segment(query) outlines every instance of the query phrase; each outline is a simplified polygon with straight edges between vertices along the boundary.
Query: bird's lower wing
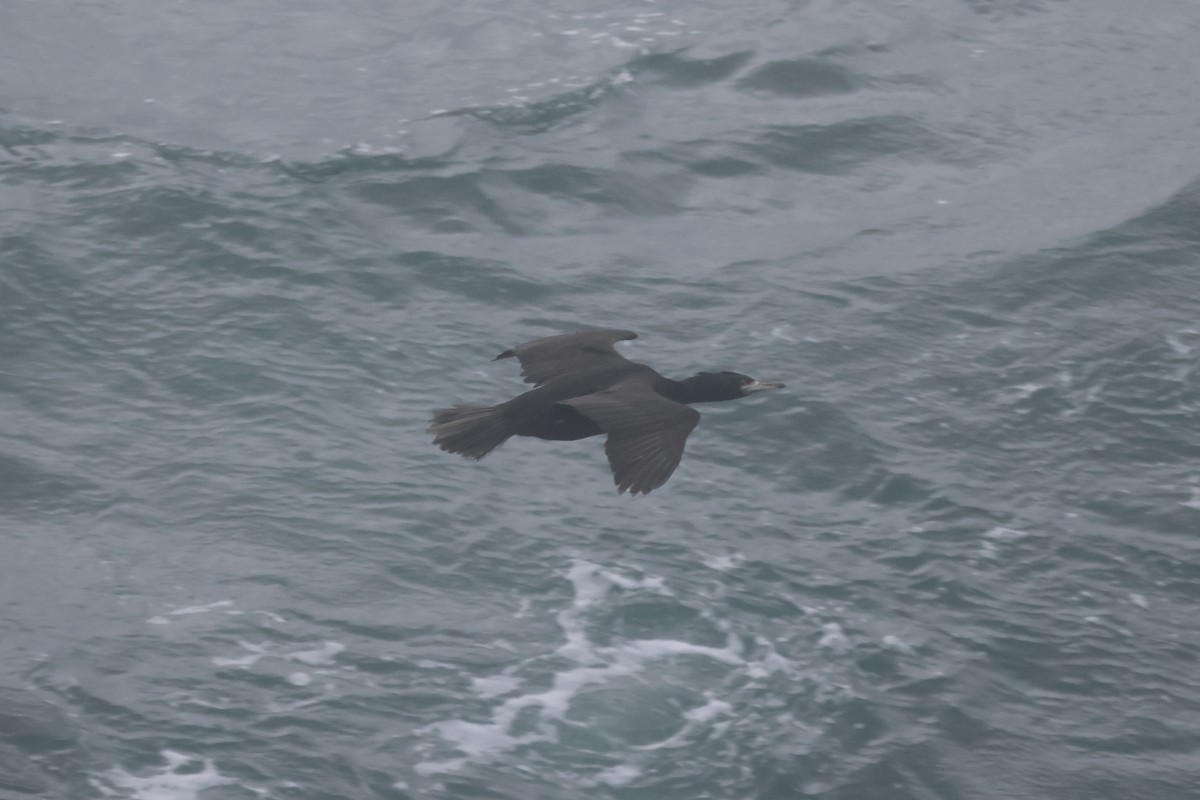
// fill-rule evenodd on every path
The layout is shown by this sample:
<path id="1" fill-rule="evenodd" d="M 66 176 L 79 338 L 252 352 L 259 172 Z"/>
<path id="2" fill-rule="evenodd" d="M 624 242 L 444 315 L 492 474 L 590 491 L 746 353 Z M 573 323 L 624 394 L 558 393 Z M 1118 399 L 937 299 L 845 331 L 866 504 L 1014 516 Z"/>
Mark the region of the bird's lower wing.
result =
<path id="1" fill-rule="evenodd" d="M 646 386 L 625 383 L 604 391 L 563 401 L 594 421 L 608 434 L 605 448 L 619 492 L 648 493 L 666 482 L 680 463 L 688 436 L 699 421 L 700 414 L 688 406 L 666 399 Z"/>

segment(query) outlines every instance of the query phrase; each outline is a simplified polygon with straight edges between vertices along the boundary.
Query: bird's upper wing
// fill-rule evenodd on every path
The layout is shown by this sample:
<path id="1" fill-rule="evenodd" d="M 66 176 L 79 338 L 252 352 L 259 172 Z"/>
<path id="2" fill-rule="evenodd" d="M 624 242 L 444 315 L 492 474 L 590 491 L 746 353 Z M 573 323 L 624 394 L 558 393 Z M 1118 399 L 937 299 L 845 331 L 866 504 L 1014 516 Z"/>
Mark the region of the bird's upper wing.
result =
<path id="1" fill-rule="evenodd" d="M 647 383 L 634 379 L 624 381 L 600 392 L 560 401 L 593 420 L 608 435 L 605 448 L 619 492 L 647 493 L 665 483 L 680 463 L 687 438 L 700 419 L 700 413 L 689 407 L 658 395 Z"/>
<path id="2" fill-rule="evenodd" d="M 616 363 L 631 363 L 616 351 L 614 344 L 619 341 L 636 339 L 638 334 L 627 330 L 603 329 L 577 332 L 540 338 L 523 343 L 501 353 L 495 360 L 513 357 L 519 358 L 525 382 L 540 385 L 554 377 L 572 372 L 593 370 L 610 366 Z"/>

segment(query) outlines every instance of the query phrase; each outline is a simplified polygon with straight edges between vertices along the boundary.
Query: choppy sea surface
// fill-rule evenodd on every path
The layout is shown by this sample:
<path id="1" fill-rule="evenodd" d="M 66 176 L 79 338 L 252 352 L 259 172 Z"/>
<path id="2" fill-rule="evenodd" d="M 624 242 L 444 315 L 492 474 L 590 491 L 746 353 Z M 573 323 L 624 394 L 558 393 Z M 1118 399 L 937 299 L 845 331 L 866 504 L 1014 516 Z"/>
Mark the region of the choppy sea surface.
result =
<path id="1" fill-rule="evenodd" d="M 1191 800 L 1200 782 L 1200 87 L 1195 78 L 1200 4 L 1186 0 L 914 0 L 910 2 L 481 2 L 47 3 L 11 0 L 0 28 L 0 797 L 5 800 L 459 799 Z M 489 359 L 518 341 L 585 327 L 629 327 L 641 333 L 623 352 L 672 376 L 725 368 L 789 384 L 768 396 L 708 407 L 671 482 L 647 497 L 617 496 L 599 442 L 511 441 L 479 464 L 437 451 L 424 430 L 431 410 L 458 402 L 499 402 L 524 389 L 513 363 Z"/>

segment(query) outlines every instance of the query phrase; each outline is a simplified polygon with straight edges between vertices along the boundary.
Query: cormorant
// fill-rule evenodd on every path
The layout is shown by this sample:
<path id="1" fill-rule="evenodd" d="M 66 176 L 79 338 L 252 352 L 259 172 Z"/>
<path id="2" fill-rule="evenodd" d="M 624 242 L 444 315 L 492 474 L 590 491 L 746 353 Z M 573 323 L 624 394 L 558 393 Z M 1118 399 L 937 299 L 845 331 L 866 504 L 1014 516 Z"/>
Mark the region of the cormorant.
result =
<path id="1" fill-rule="evenodd" d="M 687 438 L 701 417 L 699 413 L 685 404 L 737 399 L 761 390 L 782 388 L 785 384 L 761 382 L 735 372 L 703 372 L 678 382 L 664 377 L 648 366 L 628 360 L 616 351 L 614 343 L 637 338 L 636 332 L 606 328 L 538 338 L 502 352 L 494 360 L 517 357 L 525 380 L 537 387 L 506 402 L 493 406 L 461 405 L 435 411 L 428 429 L 441 449 L 479 460 L 514 435 L 562 441 L 607 434 L 606 450 L 618 492 L 647 493 L 666 482 L 680 462 Z"/>

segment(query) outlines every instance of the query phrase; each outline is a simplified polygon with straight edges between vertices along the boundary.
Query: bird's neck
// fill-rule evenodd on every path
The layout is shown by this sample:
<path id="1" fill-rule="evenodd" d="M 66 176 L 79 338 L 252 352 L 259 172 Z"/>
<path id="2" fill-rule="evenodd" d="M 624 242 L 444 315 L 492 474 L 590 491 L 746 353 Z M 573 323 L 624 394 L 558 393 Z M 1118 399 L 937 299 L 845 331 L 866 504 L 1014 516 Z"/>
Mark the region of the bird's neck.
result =
<path id="1" fill-rule="evenodd" d="M 706 402 L 714 402 L 726 398 L 712 396 L 711 389 L 702 376 L 694 376 L 678 381 L 663 377 L 662 383 L 655 387 L 658 393 L 676 402 L 687 404 Z"/>

